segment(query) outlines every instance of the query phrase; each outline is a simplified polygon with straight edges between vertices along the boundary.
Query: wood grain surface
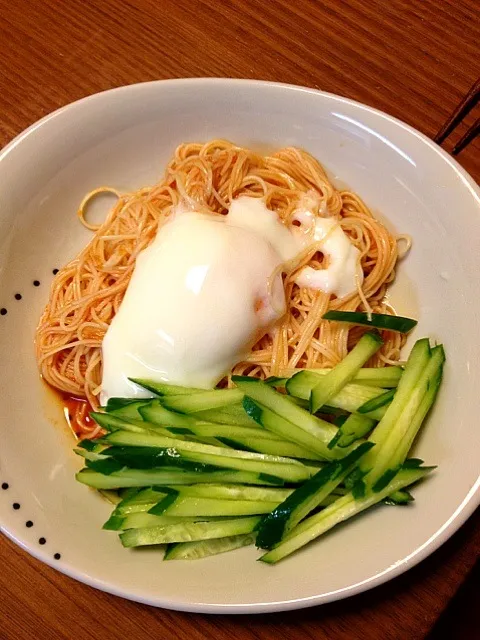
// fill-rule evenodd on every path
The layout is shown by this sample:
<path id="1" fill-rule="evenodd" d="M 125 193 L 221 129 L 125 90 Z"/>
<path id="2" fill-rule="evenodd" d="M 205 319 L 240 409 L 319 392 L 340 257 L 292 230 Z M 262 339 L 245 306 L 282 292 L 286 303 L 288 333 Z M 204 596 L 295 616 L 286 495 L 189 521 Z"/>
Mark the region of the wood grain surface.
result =
<path id="1" fill-rule="evenodd" d="M 480 74 L 480 29 L 477 0 L 384 1 L 380 0 L 269 0 L 204 1 L 200 0 L 0 0 L 0 121 L 0 142 L 2 146 L 27 126 L 53 110 L 86 95 L 125 84 L 164 78 L 203 76 L 247 77 L 306 85 L 352 98 L 384 110 L 432 137 Z M 42 640 L 185 639 L 291 640 L 296 638 L 390 640 L 415 640 L 426 637 L 480 556 L 480 513 L 476 513 L 447 544 L 416 568 L 388 584 L 349 600 L 299 612 L 253 616 L 205 616 L 156 610 L 95 591 L 60 574 L 34 560 L 4 537 L 0 537 L 0 640 L 26 640 L 36 636 Z M 476 179 L 480 178 L 480 144 L 477 139 L 457 158 Z M 444 145 L 448 150 L 475 119 L 473 112 Z M 476 637 L 462 626 L 464 640 Z"/>

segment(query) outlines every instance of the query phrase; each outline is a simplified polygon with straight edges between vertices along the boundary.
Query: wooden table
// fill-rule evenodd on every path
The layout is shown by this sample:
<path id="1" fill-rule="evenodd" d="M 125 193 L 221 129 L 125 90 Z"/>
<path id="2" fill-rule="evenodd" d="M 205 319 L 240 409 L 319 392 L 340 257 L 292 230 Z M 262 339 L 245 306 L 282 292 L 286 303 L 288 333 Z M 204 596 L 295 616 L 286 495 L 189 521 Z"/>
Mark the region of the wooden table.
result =
<path id="1" fill-rule="evenodd" d="M 200 0 L 0 0 L 0 39 L 2 47 L 0 82 L 0 141 L 2 145 L 43 115 L 78 98 L 120 85 L 163 78 L 194 76 L 248 77 L 306 85 L 353 98 L 383 110 L 433 136 L 480 73 L 480 27 L 475 0 L 384 1 L 380 0 L 269 0 L 204 1 Z M 422 564 L 387 585 L 346 601 L 304 611 L 271 615 L 233 617 L 184 614 L 153 609 L 95 591 L 40 564 L 4 538 L 0 539 L 0 638 L 4 640 L 45 639 L 106 640 L 124 638 L 139 640 L 149 638 L 197 640 L 202 638 L 279 639 L 309 638 L 326 639 L 406 640 L 424 638 L 468 574 L 480 553 L 480 515 L 478 511 L 446 545 Z M 477 180 L 480 176 L 480 143 L 475 141 L 458 159 Z M 453 138 L 453 142 L 475 118 L 471 118 Z"/>

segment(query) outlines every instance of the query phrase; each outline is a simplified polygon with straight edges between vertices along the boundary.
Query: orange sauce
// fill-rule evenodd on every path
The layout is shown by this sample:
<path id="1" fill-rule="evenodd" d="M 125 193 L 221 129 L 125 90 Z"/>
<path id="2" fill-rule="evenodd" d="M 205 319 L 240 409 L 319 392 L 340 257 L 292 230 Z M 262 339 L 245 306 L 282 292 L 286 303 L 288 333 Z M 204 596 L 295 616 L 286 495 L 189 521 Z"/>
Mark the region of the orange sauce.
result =
<path id="1" fill-rule="evenodd" d="M 95 427 L 95 423 L 89 414 L 92 410 L 90 403 L 84 398 L 79 398 L 64 392 L 56 391 L 61 402 L 65 418 L 68 425 L 76 437 L 80 438 L 87 434 L 85 427 L 86 426 L 88 430 L 93 430 Z"/>
<path id="2" fill-rule="evenodd" d="M 54 388 L 43 380 L 43 384 L 45 391 L 45 406 L 44 404 L 45 415 L 48 421 L 63 428 L 67 426 L 69 431 L 78 440 L 91 437 L 94 432 L 98 438 L 104 431 L 99 430 L 94 420 L 89 416 L 93 409 L 89 402 L 84 398 L 67 393 Z"/>

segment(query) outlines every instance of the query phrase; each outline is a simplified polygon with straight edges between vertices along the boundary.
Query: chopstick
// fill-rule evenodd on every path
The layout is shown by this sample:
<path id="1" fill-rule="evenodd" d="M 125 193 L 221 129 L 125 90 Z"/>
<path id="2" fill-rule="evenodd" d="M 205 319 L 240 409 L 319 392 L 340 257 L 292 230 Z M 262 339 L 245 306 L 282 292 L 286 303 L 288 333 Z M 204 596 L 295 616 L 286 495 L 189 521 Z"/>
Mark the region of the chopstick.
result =
<path id="1" fill-rule="evenodd" d="M 434 138 L 434 140 L 437 144 L 441 144 L 453 131 L 479 102 L 480 98 L 480 77 L 470 89 L 466 96 L 457 107 L 447 121 L 438 132 Z M 479 117 L 452 149 L 452 154 L 456 155 L 462 151 L 480 132 L 480 119 Z"/>

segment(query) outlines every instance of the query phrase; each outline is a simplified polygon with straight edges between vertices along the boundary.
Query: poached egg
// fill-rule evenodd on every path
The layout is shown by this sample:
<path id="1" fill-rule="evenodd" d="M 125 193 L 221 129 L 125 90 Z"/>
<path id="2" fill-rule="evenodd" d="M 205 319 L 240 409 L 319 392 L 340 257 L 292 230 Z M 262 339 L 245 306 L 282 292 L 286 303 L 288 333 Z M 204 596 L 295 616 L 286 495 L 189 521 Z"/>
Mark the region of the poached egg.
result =
<path id="1" fill-rule="evenodd" d="M 128 379 L 142 378 L 199 388 L 213 388 L 236 363 L 244 359 L 256 341 L 276 324 L 286 311 L 285 295 L 279 266 L 305 249 L 306 243 L 325 241 L 325 251 L 330 260 L 329 268 L 319 271 L 304 267 L 297 276 L 299 286 L 307 286 L 343 295 L 356 289 L 353 270 L 357 271 L 355 249 L 341 229 L 331 218 L 319 222 L 312 236 L 311 225 L 316 223 L 313 214 L 299 213 L 298 219 L 302 226 L 290 231 L 266 205 L 262 199 L 242 196 L 233 201 L 227 216 L 208 215 L 178 207 L 158 231 L 152 244 L 139 254 L 129 285 L 119 309 L 107 331 L 102 343 L 103 369 L 101 403 L 112 397 L 147 397 L 151 395 Z"/>

